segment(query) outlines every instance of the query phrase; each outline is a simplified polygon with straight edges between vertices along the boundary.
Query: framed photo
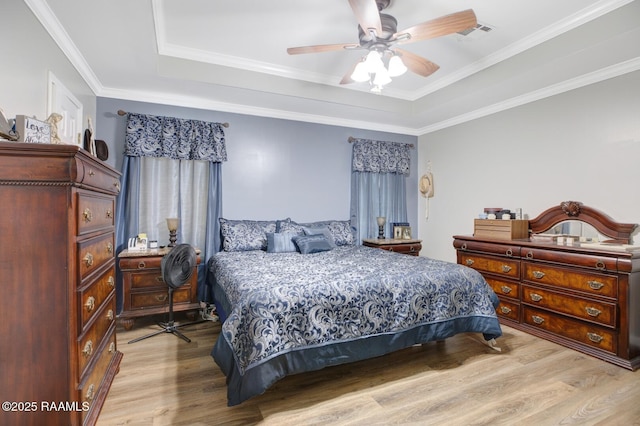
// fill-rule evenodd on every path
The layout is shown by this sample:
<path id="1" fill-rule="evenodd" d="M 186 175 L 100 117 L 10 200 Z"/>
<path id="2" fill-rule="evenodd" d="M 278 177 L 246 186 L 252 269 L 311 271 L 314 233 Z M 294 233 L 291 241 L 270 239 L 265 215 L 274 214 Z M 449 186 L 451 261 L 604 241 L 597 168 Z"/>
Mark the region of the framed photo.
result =
<path id="1" fill-rule="evenodd" d="M 412 238 L 411 233 L 411 227 L 409 226 L 394 226 L 393 229 L 393 233 L 394 239 L 403 239 L 408 240 Z"/>
<path id="2" fill-rule="evenodd" d="M 44 121 L 41 121 L 34 118 L 23 115 L 16 115 L 16 129 L 18 133 L 18 142 L 27 143 L 49 144 L 51 141 L 51 133 L 50 124 Z"/>

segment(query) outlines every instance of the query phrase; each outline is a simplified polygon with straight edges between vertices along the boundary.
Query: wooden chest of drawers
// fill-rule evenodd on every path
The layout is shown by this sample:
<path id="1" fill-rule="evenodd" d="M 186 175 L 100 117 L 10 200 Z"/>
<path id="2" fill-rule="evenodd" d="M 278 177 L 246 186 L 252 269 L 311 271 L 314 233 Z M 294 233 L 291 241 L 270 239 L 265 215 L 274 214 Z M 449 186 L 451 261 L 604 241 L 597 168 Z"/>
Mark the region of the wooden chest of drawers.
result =
<path id="1" fill-rule="evenodd" d="M 118 321 L 127 330 L 132 328 L 136 317 L 168 312 L 168 288 L 162 277 L 161 264 L 163 256 L 169 252 L 169 248 L 141 251 L 133 251 L 125 250 L 119 254 L 119 266 L 123 276 L 123 310 L 118 316 Z M 197 267 L 196 267 L 190 281 L 174 291 L 173 298 L 173 308 L 175 312 L 189 310 L 198 310 L 200 306 L 197 295 Z M 197 264 L 201 261 L 198 253 Z"/>
<path id="2" fill-rule="evenodd" d="M 421 240 L 386 239 L 363 239 L 363 245 L 368 247 L 377 248 L 409 255 L 418 256 L 422 247 Z"/>
<path id="3" fill-rule="evenodd" d="M 115 330 L 115 256 L 114 252 L 115 198 L 120 188 L 119 173 L 75 146 L 0 143 L 0 200 L 4 217 L 0 224 L 0 278 L 2 290 L 0 305 L 4 328 L 0 335 L 1 361 L 3 368 L 0 400 L 35 404 L 32 410 L 0 411 L 0 424 L 65 425 L 95 424 L 123 354 L 117 350 Z M 64 409 L 52 410 L 41 404 L 66 404 Z"/>
<path id="4" fill-rule="evenodd" d="M 500 241 L 467 236 L 454 236 L 454 246 L 457 250 L 457 262 L 480 271 L 499 297 L 500 303 L 497 312 L 502 322 L 508 325 L 635 371 L 640 366 L 640 253 L 601 250 L 571 246 L 562 246 L 552 243 L 538 243 L 527 240 Z"/>

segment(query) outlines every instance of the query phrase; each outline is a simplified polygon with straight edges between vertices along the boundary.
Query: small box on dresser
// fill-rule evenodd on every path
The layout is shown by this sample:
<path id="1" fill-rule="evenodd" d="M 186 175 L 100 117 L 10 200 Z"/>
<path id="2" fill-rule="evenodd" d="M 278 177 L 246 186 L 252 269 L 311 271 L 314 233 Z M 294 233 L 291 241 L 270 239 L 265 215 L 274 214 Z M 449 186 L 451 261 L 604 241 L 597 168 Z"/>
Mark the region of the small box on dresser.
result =
<path id="1" fill-rule="evenodd" d="M 1 361 L 3 366 L 0 400 L 20 402 L 19 410 L 0 411 L 0 425 L 93 425 L 96 421 L 122 358 L 122 353 L 117 350 L 115 314 L 115 199 L 120 189 L 119 172 L 74 145 L 0 143 L 0 201 L 4 218 L 0 223 L 0 278 L 2 290 L 0 309 L 3 319 L 3 330 L 0 334 Z M 49 404 L 69 404 L 60 409 L 48 409 Z"/>
<path id="2" fill-rule="evenodd" d="M 474 219 L 474 236 L 481 237 L 507 240 L 528 238 L 528 221 L 514 219 L 510 220 L 492 219 Z"/>

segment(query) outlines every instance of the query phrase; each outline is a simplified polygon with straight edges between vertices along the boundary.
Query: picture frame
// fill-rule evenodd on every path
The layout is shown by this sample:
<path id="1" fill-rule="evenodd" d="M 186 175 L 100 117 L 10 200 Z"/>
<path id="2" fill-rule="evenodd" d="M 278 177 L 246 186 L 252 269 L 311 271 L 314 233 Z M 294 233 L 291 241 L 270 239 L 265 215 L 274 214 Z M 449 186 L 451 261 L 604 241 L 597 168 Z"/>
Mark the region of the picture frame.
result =
<path id="1" fill-rule="evenodd" d="M 16 129 L 18 133 L 18 138 L 17 142 L 26 143 L 49 144 L 51 143 L 51 130 L 49 122 L 39 120 L 35 118 L 23 115 L 16 115 Z"/>
<path id="2" fill-rule="evenodd" d="M 406 226 L 400 225 L 402 226 L 394 226 L 393 229 L 393 238 L 395 239 L 404 240 L 408 240 L 412 239 L 412 235 L 411 228 L 410 226 Z"/>

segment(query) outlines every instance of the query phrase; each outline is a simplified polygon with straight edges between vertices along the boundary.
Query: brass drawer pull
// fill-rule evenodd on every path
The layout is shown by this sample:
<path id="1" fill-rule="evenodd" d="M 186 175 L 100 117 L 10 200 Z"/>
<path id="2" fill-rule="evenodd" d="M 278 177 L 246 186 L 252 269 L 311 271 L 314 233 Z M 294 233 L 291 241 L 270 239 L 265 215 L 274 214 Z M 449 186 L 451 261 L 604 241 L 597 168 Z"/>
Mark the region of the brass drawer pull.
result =
<path id="1" fill-rule="evenodd" d="M 93 255 L 91 253 L 87 253 L 83 259 L 87 267 L 91 267 L 93 265 L 94 259 Z"/>
<path id="2" fill-rule="evenodd" d="M 532 315 L 532 319 L 534 323 L 539 325 L 543 323 L 544 322 L 544 318 L 541 317 L 536 315 Z"/>
<path id="3" fill-rule="evenodd" d="M 116 188 L 117 192 L 120 192 L 121 186 L 120 188 L 120 183 L 119 181 L 115 181 L 113 185 Z"/>
<path id="4" fill-rule="evenodd" d="M 83 218 L 85 222 L 91 222 L 92 220 L 92 213 L 90 209 L 89 208 L 85 208 L 85 209 L 83 212 Z"/>
<path id="5" fill-rule="evenodd" d="M 164 280 L 162 276 L 157 276 L 155 279 L 156 281 L 160 283 L 164 283 Z"/>
<path id="6" fill-rule="evenodd" d="M 93 344 L 91 340 L 89 340 L 85 345 L 83 350 L 82 352 L 85 357 L 90 357 L 93 351 Z"/>
<path id="7" fill-rule="evenodd" d="M 501 289 L 503 293 L 508 294 L 510 293 L 512 289 L 510 287 L 506 286 L 501 286 Z"/>
<path id="8" fill-rule="evenodd" d="M 143 269 L 147 266 L 146 265 L 144 261 L 140 261 L 138 265 L 138 269 Z"/>
<path id="9" fill-rule="evenodd" d="M 596 262 L 595 267 L 597 269 L 601 270 L 605 270 L 606 268 L 605 263 L 602 261 L 600 260 Z"/>
<path id="10" fill-rule="evenodd" d="M 111 287 L 113 288 L 115 285 L 115 281 L 113 276 L 109 276 L 109 278 L 107 280 L 107 284 Z"/>
<path id="11" fill-rule="evenodd" d="M 90 402 L 92 401 L 95 395 L 95 385 L 93 384 L 91 384 L 88 389 L 86 393 L 85 399 Z"/>
<path id="12" fill-rule="evenodd" d="M 168 296 L 166 295 L 168 294 L 162 294 L 164 295 L 160 295 L 156 296 L 156 300 L 160 302 L 162 302 L 166 301 Z"/>
<path id="13" fill-rule="evenodd" d="M 415 252 L 415 247 L 413 246 L 411 246 L 410 249 L 411 252 Z"/>
<path id="14" fill-rule="evenodd" d="M 589 280 L 587 283 L 591 289 L 598 290 L 602 289 L 604 287 L 604 283 L 602 283 L 598 281 L 593 280 Z"/>
<path id="15" fill-rule="evenodd" d="M 89 296 L 85 304 L 85 306 L 90 313 L 95 307 L 95 299 L 93 296 Z"/>
<path id="16" fill-rule="evenodd" d="M 526 253 L 526 258 L 529 259 L 533 259 L 533 252 L 530 251 Z"/>
<path id="17" fill-rule="evenodd" d="M 588 315 L 594 317 L 598 317 L 601 313 L 601 311 L 595 308 L 591 307 L 586 307 L 585 309 Z"/>
<path id="18" fill-rule="evenodd" d="M 507 255 L 505 256 L 512 257 L 513 253 L 511 249 L 507 249 L 505 254 Z"/>
<path id="19" fill-rule="evenodd" d="M 89 175 L 90 176 L 94 176 L 95 174 L 95 172 L 91 169 L 90 168 Z"/>
<path id="20" fill-rule="evenodd" d="M 545 273 L 540 271 L 533 271 L 532 273 L 535 278 L 540 279 L 544 277 L 545 275 Z"/>
<path id="21" fill-rule="evenodd" d="M 588 332 L 587 335 L 588 339 L 593 342 L 596 343 L 600 343 L 604 338 L 604 337 L 595 333 Z"/>
<path id="22" fill-rule="evenodd" d="M 512 269 L 513 268 L 507 265 L 502 265 L 502 272 L 507 273 L 509 273 Z"/>
<path id="23" fill-rule="evenodd" d="M 109 208 L 106 212 L 106 218 L 113 218 L 113 211 Z"/>
<path id="24" fill-rule="evenodd" d="M 535 293 L 530 294 L 531 301 L 538 302 L 540 301 L 544 298 L 540 295 Z"/>
<path id="25" fill-rule="evenodd" d="M 512 310 L 509 308 L 505 306 L 501 306 L 500 309 L 503 314 L 507 314 L 511 313 Z"/>
<path id="26" fill-rule="evenodd" d="M 465 243 L 464 242 L 461 246 L 461 250 L 467 250 L 467 244 Z"/>
<path id="27" fill-rule="evenodd" d="M 109 353 L 113 353 L 115 350 L 115 343 L 113 342 L 111 342 L 109 346 L 109 350 L 108 348 Z"/>
<path id="28" fill-rule="evenodd" d="M 106 316 L 109 321 L 112 321 L 114 319 L 114 315 L 113 310 L 109 309 Z"/>
<path id="29" fill-rule="evenodd" d="M 113 245 L 110 241 L 108 244 L 107 242 L 106 250 L 108 254 L 113 254 Z"/>
<path id="30" fill-rule="evenodd" d="M 470 266 L 474 264 L 474 260 L 470 259 L 466 259 L 465 263 L 466 263 L 467 266 Z"/>

